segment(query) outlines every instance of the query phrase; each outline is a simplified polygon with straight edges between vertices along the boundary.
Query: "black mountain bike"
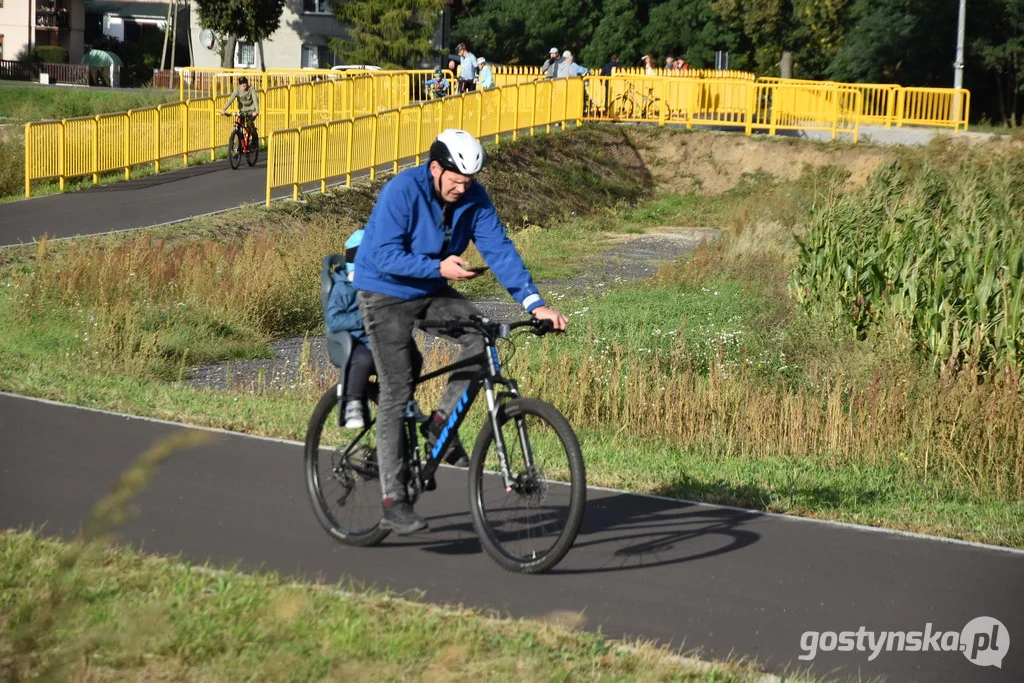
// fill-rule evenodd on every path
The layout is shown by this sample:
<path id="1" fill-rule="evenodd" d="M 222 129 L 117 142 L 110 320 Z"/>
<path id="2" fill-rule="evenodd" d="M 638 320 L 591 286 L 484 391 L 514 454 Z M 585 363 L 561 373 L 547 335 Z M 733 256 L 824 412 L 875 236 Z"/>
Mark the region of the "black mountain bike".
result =
<path id="1" fill-rule="evenodd" d="M 516 328 L 541 336 L 552 330 L 550 322 L 534 320 L 499 324 L 477 315 L 468 319 L 419 322 L 419 328 L 457 337 L 466 332 L 482 334 L 486 344 L 485 353 L 419 377 L 417 384 L 459 369 L 483 363 L 486 367 L 472 382 L 434 444 L 421 449 L 418 443 L 419 425 L 426 420 L 414 400 L 408 404 L 403 429 L 403 477 L 410 502 L 415 503 L 421 493 L 436 489 L 435 474 L 446 448 L 482 387 L 487 401 L 487 414 L 473 448 L 469 470 L 469 499 L 473 526 L 486 552 L 505 570 L 523 573 L 541 573 L 555 566 L 572 546 L 582 522 L 586 500 L 585 468 L 577 437 L 566 419 L 555 407 L 541 400 L 521 397 L 515 380 L 502 376 L 497 345 Z M 370 419 L 360 431 L 343 429 L 342 386 L 330 388 L 319 401 L 309 422 L 305 443 L 305 475 L 312 506 L 321 525 L 335 539 L 348 545 L 371 546 L 380 543 L 391 531 L 380 526 L 382 498 Z"/>
<path id="2" fill-rule="evenodd" d="M 228 116 L 235 116 L 234 126 L 229 138 L 228 148 L 229 162 L 232 169 L 237 169 L 240 165 L 241 159 L 244 155 L 249 166 L 255 166 L 258 161 L 259 153 L 259 135 L 254 123 L 252 115 L 243 113 L 233 114 L 224 113 Z"/>

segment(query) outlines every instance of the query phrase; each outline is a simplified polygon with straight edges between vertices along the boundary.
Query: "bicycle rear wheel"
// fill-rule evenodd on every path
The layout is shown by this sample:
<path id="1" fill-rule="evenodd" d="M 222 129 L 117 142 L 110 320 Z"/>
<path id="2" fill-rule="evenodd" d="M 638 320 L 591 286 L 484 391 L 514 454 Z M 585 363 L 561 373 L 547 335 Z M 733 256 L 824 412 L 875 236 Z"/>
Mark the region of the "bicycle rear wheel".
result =
<path id="1" fill-rule="evenodd" d="M 586 501 L 585 467 L 576 435 L 562 414 L 551 405 L 536 399 L 520 398 L 508 401 L 499 408 L 498 421 L 508 458 L 509 469 L 515 482 L 511 490 L 506 490 L 499 468 L 494 429 L 489 419 L 477 438 L 470 466 L 470 505 L 474 527 L 486 552 L 503 568 L 518 573 L 541 573 L 555 566 L 565 555 L 573 544 L 582 522 Z"/>
<path id="2" fill-rule="evenodd" d="M 235 128 L 232 132 L 229 138 L 228 152 L 230 167 L 235 170 L 239 167 L 242 155 L 242 138 L 239 131 Z"/>
<path id="3" fill-rule="evenodd" d="M 258 161 L 259 155 L 259 137 L 257 132 L 253 131 L 246 154 L 247 163 L 250 167 L 255 166 Z"/>
<path id="4" fill-rule="evenodd" d="M 305 440 L 305 474 L 308 494 L 317 519 L 330 536 L 345 544 L 359 546 L 378 545 L 391 531 L 380 527 L 382 513 L 379 474 L 375 450 L 369 443 L 371 430 L 347 430 L 339 426 L 339 402 L 336 387 L 332 387 L 321 397 L 310 419 Z"/>

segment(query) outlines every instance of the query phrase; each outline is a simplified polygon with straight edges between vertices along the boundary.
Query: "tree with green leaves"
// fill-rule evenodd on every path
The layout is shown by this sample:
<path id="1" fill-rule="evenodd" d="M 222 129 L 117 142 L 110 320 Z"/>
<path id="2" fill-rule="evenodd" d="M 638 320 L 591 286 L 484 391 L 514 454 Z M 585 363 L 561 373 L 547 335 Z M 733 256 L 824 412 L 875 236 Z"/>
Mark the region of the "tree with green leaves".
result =
<path id="1" fill-rule="evenodd" d="M 334 15 L 348 30 L 348 39 L 332 39 L 331 47 L 343 61 L 358 64 L 371 64 L 393 68 L 409 68 L 418 67 L 436 51 L 431 39 L 439 21 L 444 4 L 444 0 L 347 0 L 333 4 Z"/>
<path id="2" fill-rule="evenodd" d="M 1024 94 L 1024 0 L 991 0 L 996 6 L 981 16 L 989 20 L 978 27 L 983 30 L 974 32 L 978 37 L 970 44 L 988 73 L 983 82 L 994 82 L 999 117 L 1005 126 L 1015 127 L 1020 123 L 1019 115 L 1021 99 Z"/>
<path id="3" fill-rule="evenodd" d="M 541 64 L 552 45 L 563 51 L 568 49 L 581 58 L 581 63 L 588 67 L 600 66 L 604 62 L 592 64 L 582 60 L 582 52 L 591 40 L 601 20 L 603 7 L 602 0 L 564 0 L 558 3 L 529 3 L 518 0 L 480 0 L 466 4 L 457 16 L 457 22 L 453 28 L 454 42 L 466 42 L 473 52 L 499 63 L 526 64 Z M 607 55 L 599 56 L 594 52 L 587 59 L 607 60 Z M 648 4 L 642 1 L 634 4 L 641 6 Z M 647 18 L 644 14 L 640 24 Z"/>
<path id="4" fill-rule="evenodd" d="M 278 29 L 286 0 L 195 0 L 200 27 L 214 31 L 222 66 L 229 68 L 233 66 L 235 42 L 240 39 L 256 44 L 268 38 Z M 261 49 L 261 67 L 266 68 L 262 61 Z"/>
<path id="5" fill-rule="evenodd" d="M 730 68 L 742 69 L 749 67 L 749 42 L 744 40 L 742 33 L 720 18 L 713 8 L 710 0 L 671 0 L 655 4 L 650 10 L 648 23 L 642 31 L 643 51 L 656 57 L 659 67 L 667 55 L 685 59 L 687 63 L 696 68 L 713 67 L 715 54 L 719 50 L 730 52 Z"/>
<path id="6" fill-rule="evenodd" d="M 748 38 L 752 46 L 753 66 L 760 75 L 779 75 L 779 65 L 784 53 L 792 53 L 795 61 L 794 76 L 813 79 L 822 78 L 833 57 L 840 49 L 849 20 L 851 1 L 847 0 L 713 0 L 712 7 L 720 17 Z"/>

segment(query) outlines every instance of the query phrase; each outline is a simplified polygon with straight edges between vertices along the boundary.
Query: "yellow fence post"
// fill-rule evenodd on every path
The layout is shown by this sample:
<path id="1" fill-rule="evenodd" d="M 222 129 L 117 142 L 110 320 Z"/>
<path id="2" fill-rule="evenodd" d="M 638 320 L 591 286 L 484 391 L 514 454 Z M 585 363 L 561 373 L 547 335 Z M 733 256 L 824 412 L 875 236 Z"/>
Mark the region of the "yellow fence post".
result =
<path id="1" fill-rule="evenodd" d="M 351 186 L 352 157 L 354 142 L 354 119 L 350 119 L 349 130 L 347 143 L 346 164 L 346 179 L 345 183 L 347 187 Z"/>
<path id="2" fill-rule="evenodd" d="M 59 184 L 60 192 L 64 193 L 65 187 L 65 158 L 66 136 L 66 119 L 62 119 L 60 129 L 60 143 L 58 146 L 58 162 Z"/>
<path id="3" fill-rule="evenodd" d="M 286 86 L 286 95 L 285 118 L 284 127 L 292 127 L 292 99 L 293 93 L 291 84 Z"/>
<path id="4" fill-rule="evenodd" d="M 831 137 L 832 141 L 836 141 L 840 112 L 839 101 L 840 93 L 839 88 L 833 84 L 829 84 L 829 92 L 831 92 L 833 101 L 832 116 Z"/>
<path id="5" fill-rule="evenodd" d="M 328 124 L 324 123 L 323 125 L 323 131 L 321 135 L 321 192 L 326 194 L 327 186 L 327 145 L 329 134 L 329 129 Z"/>
<path id="6" fill-rule="evenodd" d="M 209 120 L 210 122 L 210 160 L 215 161 L 215 152 L 217 145 L 215 137 L 216 131 L 216 126 L 215 122 L 216 116 L 216 101 L 215 99 L 211 101 Z M 214 84 L 216 84 L 218 80 L 214 79 Z"/>
<path id="7" fill-rule="evenodd" d="M 292 197 L 293 201 L 298 201 L 300 170 L 299 155 L 301 142 L 300 141 L 301 134 L 297 132 L 295 136 L 295 143 L 289 146 L 291 153 L 291 157 L 293 171 L 292 184 Z"/>
<path id="8" fill-rule="evenodd" d="M 93 179 L 93 184 L 98 185 L 99 153 L 99 124 L 100 116 L 96 115 L 93 119 L 93 128 L 94 132 L 93 137 L 92 161 Z"/>
<path id="9" fill-rule="evenodd" d="M 397 175 L 399 167 L 400 140 L 401 136 L 401 115 L 399 111 L 399 115 L 395 117 L 396 123 L 395 138 L 393 152 L 394 160 L 392 173 Z"/>
<path id="10" fill-rule="evenodd" d="M 370 179 L 373 180 L 376 178 L 377 152 L 377 136 L 379 121 L 378 115 L 374 112 L 372 122 L 373 122 L 371 140 L 371 154 Z"/>
<path id="11" fill-rule="evenodd" d="M 275 158 L 274 132 L 272 130 L 268 139 L 267 150 L 268 148 L 268 160 L 267 175 L 266 192 L 265 205 L 269 207 L 271 204 L 271 191 L 274 180 Z"/>
<path id="12" fill-rule="evenodd" d="M 532 88 L 533 96 L 532 109 L 530 133 L 531 137 L 536 135 L 537 117 L 537 96 L 539 88 L 540 88 L 539 83 L 535 83 Z"/>
<path id="13" fill-rule="evenodd" d="M 130 159 L 131 141 L 130 139 L 131 125 L 130 126 L 132 110 L 127 111 L 125 116 L 121 120 L 125 122 L 124 141 L 124 146 L 125 180 L 130 180 Z"/>
<path id="14" fill-rule="evenodd" d="M 520 126 L 519 115 L 520 107 L 521 91 L 520 86 L 517 84 L 510 87 L 514 88 L 515 97 L 514 100 L 514 112 L 512 137 L 513 141 L 518 140 L 518 134 Z M 501 97 L 499 94 L 499 125 L 495 137 L 497 142 L 500 138 L 500 123 L 501 101 Z"/>
<path id="15" fill-rule="evenodd" d="M 751 136 L 753 128 L 753 118 L 756 114 L 759 86 L 755 83 L 748 86 L 749 91 L 746 116 L 745 117 L 745 135 Z"/>
<path id="16" fill-rule="evenodd" d="M 662 78 L 659 83 L 660 87 L 661 106 L 659 109 L 659 117 L 658 126 L 665 126 L 668 106 L 667 89 L 666 80 Z"/>
<path id="17" fill-rule="evenodd" d="M 25 173 L 25 197 L 28 198 L 31 196 L 31 173 L 32 169 L 31 142 L 31 122 L 25 123 L 25 132 L 24 137 L 26 154 Z"/>
<path id="18" fill-rule="evenodd" d="M 162 105 L 157 105 L 156 110 L 156 118 L 154 132 L 154 168 L 156 173 L 160 172 L 161 147 L 160 143 L 161 141 Z M 173 76 L 173 69 L 172 71 L 172 78 Z"/>
<path id="19" fill-rule="evenodd" d="M 188 154 L 190 150 L 189 139 L 189 128 L 190 108 L 189 103 L 185 103 L 182 117 L 183 121 L 182 128 L 182 152 L 183 150 L 182 161 L 185 166 L 188 166 L 189 159 Z"/>
<path id="20" fill-rule="evenodd" d="M 422 162 L 422 155 L 423 145 L 422 134 L 423 110 L 424 106 L 421 102 L 417 107 L 417 113 L 416 154 L 416 165 L 420 165 Z"/>

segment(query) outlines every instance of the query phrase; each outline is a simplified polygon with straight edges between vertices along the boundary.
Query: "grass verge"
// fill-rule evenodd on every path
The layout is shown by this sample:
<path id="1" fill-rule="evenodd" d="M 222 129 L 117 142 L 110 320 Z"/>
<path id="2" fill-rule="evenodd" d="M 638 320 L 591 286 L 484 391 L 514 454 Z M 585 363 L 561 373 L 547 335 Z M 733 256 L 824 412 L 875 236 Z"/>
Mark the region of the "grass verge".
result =
<path id="1" fill-rule="evenodd" d="M 466 609 L 429 606 L 348 585 L 329 587 L 293 583 L 275 574 L 250 575 L 152 557 L 95 543 L 61 543 L 28 533 L 0 532 L 0 676 L 7 680 L 49 679 L 70 680 L 260 680 L 287 681 L 373 679 L 378 680 L 590 680 L 757 681 L 761 677 L 752 664 L 710 664 L 673 657 L 669 651 L 641 643 L 620 643 L 596 634 L 572 632 L 558 626 L 522 620 L 497 619 Z"/>

